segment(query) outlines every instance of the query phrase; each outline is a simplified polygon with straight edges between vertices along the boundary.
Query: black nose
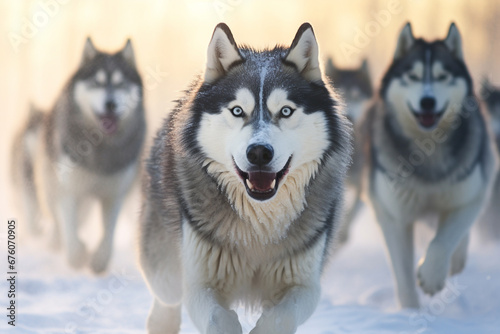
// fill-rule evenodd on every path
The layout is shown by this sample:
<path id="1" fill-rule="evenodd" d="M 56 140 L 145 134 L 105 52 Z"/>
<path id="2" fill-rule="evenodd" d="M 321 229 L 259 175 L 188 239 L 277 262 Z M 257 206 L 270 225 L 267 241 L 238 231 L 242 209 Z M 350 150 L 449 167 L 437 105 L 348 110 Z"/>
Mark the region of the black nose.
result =
<path id="1" fill-rule="evenodd" d="M 113 101 L 107 101 L 105 104 L 106 113 L 108 114 L 112 114 L 115 113 L 116 109 L 116 103 Z"/>
<path id="2" fill-rule="evenodd" d="M 432 111 L 435 109 L 436 101 L 434 97 L 425 97 L 421 99 L 420 104 L 422 110 L 427 111 Z"/>
<path id="3" fill-rule="evenodd" d="M 270 163 L 273 158 L 274 152 L 272 146 L 265 144 L 264 145 L 260 144 L 253 144 L 248 147 L 246 152 L 248 161 L 252 164 L 262 166 Z"/>

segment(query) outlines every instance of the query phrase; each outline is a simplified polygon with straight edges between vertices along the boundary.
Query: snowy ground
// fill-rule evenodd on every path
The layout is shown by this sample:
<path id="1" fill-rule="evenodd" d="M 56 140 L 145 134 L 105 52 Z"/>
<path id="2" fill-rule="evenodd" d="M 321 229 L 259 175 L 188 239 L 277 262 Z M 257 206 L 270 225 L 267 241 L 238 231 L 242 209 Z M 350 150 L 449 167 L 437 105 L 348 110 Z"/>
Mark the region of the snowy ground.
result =
<path id="1" fill-rule="evenodd" d="M 370 214 L 365 210 L 354 226 L 350 243 L 338 252 L 326 269 L 323 281 L 323 297 L 315 313 L 299 330 L 300 334 L 373 333 L 379 334 L 388 333 L 408 334 L 427 333 L 500 333 L 500 244 L 486 244 L 473 240 L 468 264 L 464 272 L 455 278 L 450 279 L 444 292 L 433 298 L 422 296 L 423 308 L 419 311 L 398 311 L 395 303 L 392 279 L 385 255 L 380 233 Z M 130 200 L 119 223 L 118 236 L 110 272 L 103 277 L 95 277 L 87 270 L 76 273 L 67 267 L 61 255 L 47 251 L 46 240 L 27 237 L 21 229 L 21 239 L 18 248 L 18 315 L 16 328 L 9 327 L 4 314 L 0 323 L 0 333 L 145 333 L 145 322 L 152 299 L 136 267 L 134 233 L 136 220 L 132 219 L 137 211 L 136 201 Z M 245 334 L 251 329 L 258 315 L 247 314 L 240 309 L 239 315 Z M 183 312 L 182 333 L 197 333 L 188 316 Z M 0 304 L 3 311 L 6 304 L 6 286 L 3 280 L 0 290 Z M 419 250 L 420 255 L 427 238 L 426 233 L 420 233 Z M 87 239 L 94 235 L 95 225 L 85 229 Z M 0 248 L 6 248 L 5 234 L 1 234 Z"/>

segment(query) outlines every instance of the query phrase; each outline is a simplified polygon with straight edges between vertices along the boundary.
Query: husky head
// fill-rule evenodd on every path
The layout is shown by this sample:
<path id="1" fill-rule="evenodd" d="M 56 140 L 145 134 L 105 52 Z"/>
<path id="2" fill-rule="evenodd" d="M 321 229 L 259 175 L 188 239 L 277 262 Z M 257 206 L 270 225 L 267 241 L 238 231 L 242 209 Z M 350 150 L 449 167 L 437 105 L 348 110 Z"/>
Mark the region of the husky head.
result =
<path id="1" fill-rule="evenodd" d="M 492 125 L 496 138 L 500 138 L 500 88 L 494 86 L 490 83 L 488 79 L 484 79 L 482 84 L 480 96 L 485 102 L 489 113 L 491 117 Z"/>
<path id="2" fill-rule="evenodd" d="M 365 58 L 360 67 L 353 69 L 342 69 L 335 66 L 332 59 L 329 57 L 326 67 L 326 74 L 330 80 L 332 80 L 336 90 L 344 99 L 346 106 L 346 114 L 349 119 L 354 122 L 357 120 L 362 113 L 366 104 L 373 97 L 373 90 L 369 72 L 367 60 Z"/>
<path id="3" fill-rule="evenodd" d="M 88 38 L 84 47 L 83 56 L 80 66 L 72 81 L 71 86 L 73 97 L 80 111 L 92 120 L 96 122 L 103 132 L 109 135 L 120 129 L 120 123 L 126 122 L 132 115 L 142 112 L 142 82 L 135 65 L 133 48 L 129 39 L 123 49 L 114 54 L 110 54 L 98 51 L 94 46 L 90 38 Z"/>
<path id="4" fill-rule="evenodd" d="M 203 156 L 205 168 L 226 194 L 231 204 L 242 218 L 255 222 L 264 223 L 266 219 L 276 227 L 281 220 L 289 222 L 305 208 L 305 194 L 307 186 L 318 170 L 323 160 L 349 145 L 341 145 L 349 135 L 345 129 L 344 119 L 335 110 L 336 104 L 328 87 L 324 84 L 319 66 L 318 47 L 312 27 L 305 22 L 299 29 L 289 49 L 277 45 L 274 49 L 256 51 L 247 47 L 238 47 L 228 26 L 222 23 L 216 27 L 209 45 L 205 74 L 191 106 L 193 114 L 183 139 Z"/>
<path id="5" fill-rule="evenodd" d="M 411 24 L 407 23 L 400 34 L 393 62 L 382 80 L 381 96 L 389 105 L 390 109 L 395 110 L 395 115 L 401 125 L 408 130 L 427 131 L 436 127 L 444 117 L 461 111 L 464 98 L 472 94 L 472 84 L 470 75 L 464 62 L 460 34 L 454 23 L 451 24 L 447 37 L 443 40 L 428 42 L 422 39 L 415 39 L 412 33 Z"/>

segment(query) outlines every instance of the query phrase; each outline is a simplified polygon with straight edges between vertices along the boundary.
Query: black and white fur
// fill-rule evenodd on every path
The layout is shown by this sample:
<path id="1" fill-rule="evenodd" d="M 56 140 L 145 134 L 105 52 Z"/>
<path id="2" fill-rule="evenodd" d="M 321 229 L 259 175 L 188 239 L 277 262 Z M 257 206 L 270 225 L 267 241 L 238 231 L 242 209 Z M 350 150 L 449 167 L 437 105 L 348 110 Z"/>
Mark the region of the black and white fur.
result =
<path id="1" fill-rule="evenodd" d="M 257 51 L 247 47 L 238 47 L 229 28 L 221 22 L 215 29 L 209 46 L 205 74 L 193 83 L 158 133 L 151 151 L 144 180 L 144 197 L 140 231 L 140 266 L 155 300 L 147 322 L 148 333 L 178 333 L 180 324 L 180 304 L 184 303 L 194 323 L 201 333 L 242 333 L 236 312 L 230 309 L 239 303 L 264 310 L 251 334 L 292 333 L 313 314 L 320 296 L 320 276 L 335 227 L 341 214 L 344 177 L 350 156 L 350 134 L 349 123 L 337 108 L 337 101 L 322 77 L 318 57 L 318 47 L 311 25 L 302 24 L 290 48 L 278 46 L 273 49 Z"/>
<path id="2" fill-rule="evenodd" d="M 352 199 L 346 200 L 346 214 L 342 224 L 337 235 L 337 248 L 348 241 L 350 228 L 353 221 L 362 207 L 362 188 L 361 175 L 364 162 L 362 148 L 363 134 L 358 125 L 361 116 L 372 102 L 373 94 L 373 87 L 368 66 L 368 62 L 365 58 L 359 68 L 350 69 L 340 68 L 335 65 L 330 57 L 326 63 L 325 73 L 329 79 L 333 81 L 335 91 L 341 94 L 344 101 L 345 106 L 344 110 L 347 117 L 354 125 L 354 150 L 352 156 L 352 163 L 349 168 L 346 179 L 346 188 L 352 190 Z"/>
<path id="3" fill-rule="evenodd" d="M 497 174 L 496 181 L 488 205 L 481 218 L 481 222 L 479 226 L 480 233 L 483 240 L 496 241 L 500 240 L 500 174 Z M 489 122 L 495 138 L 497 152 L 500 152 L 500 88 L 490 83 L 488 79 L 485 79 L 482 84 L 480 95 L 486 105 L 489 115 Z"/>
<path id="4" fill-rule="evenodd" d="M 14 166 L 18 169 L 14 176 L 21 188 L 23 208 L 32 231 L 39 232 L 40 205 L 48 208 L 54 221 L 51 244 L 52 248 L 59 248 L 61 236 L 69 264 L 77 269 L 87 263 L 87 250 L 78 235 L 78 228 L 87 210 L 87 204 L 95 199 L 101 204 L 104 235 L 90 261 L 91 268 L 96 274 L 105 270 L 111 257 L 115 225 L 121 206 L 139 171 L 139 159 L 145 135 L 145 125 L 142 81 L 135 65 L 133 50 L 130 40 L 118 53 L 110 54 L 97 51 L 89 38 L 85 46 L 80 66 L 63 90 L 50 113 L 33 111 L 27 124 L 15 141 L 13 155 Z"/>
<path id="5" fill-rule="evenodd" d="M 383 78 L 378 102 L 368 112 L 363 121 L 363 126 L 368 135 L 364 143 L 366 157 L 369 162 L 366 167 L 367 194 L 384 235 L 394 274 L 400 306 L 414 308 L 419 306 L 416 284 L 416 280 L 425 293 L 432 295 L 443 289 L 447 275 L 460 273 L 465 264 L 470 227 L 479 215 L 491 188 L 496 167 L 496 154 L 477 100 L 474 95 L 472 81 L 464 61 L 460 33 L 453 23 L 445 39 L 432 42 L 414 38 L 409 22 L 401 32 L 393 61 Z M 413 232 L 415 220 L 429 214 L 437 215 L 438 223 L 437 231 L 424 256 L 419 260 L 417 276 L 414 271 Z"/>

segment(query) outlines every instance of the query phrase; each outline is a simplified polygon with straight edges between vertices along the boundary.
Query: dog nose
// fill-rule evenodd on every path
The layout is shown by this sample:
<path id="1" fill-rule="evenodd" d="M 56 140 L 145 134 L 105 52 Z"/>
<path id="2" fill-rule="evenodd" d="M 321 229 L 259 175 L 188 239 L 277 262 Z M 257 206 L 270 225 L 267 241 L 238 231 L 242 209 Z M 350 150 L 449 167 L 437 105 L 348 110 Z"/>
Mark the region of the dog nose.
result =
<path id="1" fill-rule="evenodd" d="M 262 166 L 270 163 L 273 158 L 274 152 L 273 147 L 269 145 L 265 144 L 253 144 L 248 147 L 246 152 L 247 158 L 250 163 L 255 165 Z"/>
<path id="2" fill-rule="evenodd" d="M 105 103 L 105 107 L 106 111 L 107 114 L 111 114 L 115 113 L 116 109 L 116 103 L 114 101 L 110 100 Z"/>
<path id="3" fill-rule="evenodd" d="M 427 111 L 433 111 L 435 108 L 436 103 L 436 99 L 433 97 L 425 97 L 421 99 L 420 104 L 422 110 Z"/>

